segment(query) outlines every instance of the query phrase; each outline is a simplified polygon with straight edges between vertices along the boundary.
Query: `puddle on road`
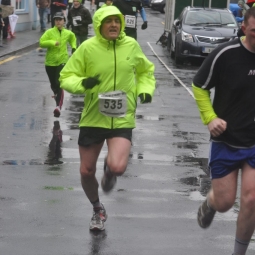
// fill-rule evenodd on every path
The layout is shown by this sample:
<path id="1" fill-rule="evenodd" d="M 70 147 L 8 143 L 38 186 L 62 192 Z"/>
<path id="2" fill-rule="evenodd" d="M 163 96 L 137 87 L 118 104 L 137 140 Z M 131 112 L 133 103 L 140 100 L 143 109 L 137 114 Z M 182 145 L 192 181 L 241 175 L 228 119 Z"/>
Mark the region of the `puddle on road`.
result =
<path id="1" fill-rule="evenodd" d="M 144 164 L 145 161 L 149 161 L 150 164 L 153 164 L 150 161 L 154 161 L 158 164 L 163 163 L 165 162 L 166 164 L 179 166 L 200 168 L 201 169 L 207 174 L 208 174 L 208 168 L 207 163 L 208 165 L 208 159 L 206 158 L 197 158 L 190 155 L 186 155 L 172 156 L 168 154 L 157 154 L 150 152 L 131 152 L 129 156 L 130 160 L 130 164 Z M 131 161 L 133 160 L 140 160 L 138 161 Z"/>
<path id="2" fill-rule="evenodd" d="M 90 254 L 95 254 L 101 255 L 99 254 L 104 254 L 104 250 L 109 248 L 109 244 L 108 240 L 106 243 L 107 235 L 107 230 L 102 230 L 104 231 L 91 231 L 89 232 L 91 237 L 91 239 L 89 243 Z M 117 254 L 113 251 L 110 253 L 114 255 Z"/>
<path id="3" fill-rule="evenodd" d="M 0 77 L 3 78 L 11 77 L 12 73 L 13 72 L 0 72 Z"/>
<path id="4" fill-rule="evenodd" d="M 176 115 L 153 115 L 155 116 L 147 115 L 137 114 L 136 117 L 136 119 L 151 120 L 161 121 L 164 120 L 170 120 L 183 118 L 182 116 Z M 176 136 L 180 136 L 182 134 L 182 131 L 177 131 L 176 134 Z M 200 133 L 191 132 L 183 132 L 184 133 L 188 133 L 193 134 L 191 133 L 198 134 Z M 195 116 L 194 118 L 196 118 Z M 201 134 L 200 135 L 201 137 Z"/>
<path id="5" fill-rule="evenodd" d="M 6 160 L 2 162 L 2 165 L 43 165 L 43 163 L 41 159 L 32 159 L 30 160 Z"/>
<path id="6" fill-rule="evenodd" d="M 180 142 L 174 143 L 172 144 L 177 147 L 179 149 L 191 149 L 193 150 L 198 148 L 197 143 L 188 141 L 184 142 Z"/>
<path id="7" fill-rule="evenodd" d="M 69 109 L 68 107 L 67 110 L 73 112 L 77 112 L 81 113 L 84 107 L 84 103 L 83 98 L 82 96 L 82 101 L 72 101 L 74 100 L 70 101 Z"/>
<path id="8" fill-rule="evenodd" d="M 165 119 L 163 115 L 155 116 L 140 115 L 136 115 L 136 119 L 152 120 L 156 120 L 160 121 Z"/>
<path id="9" fill-rule="evenodd" d="M 44 189 L 47 190 L 54 190 L 58 191 L 69 190 L 73 190 L 73 188 L 71 187 L 55 186 L 45 186 Z"/>
<path id="10" fill-rule="evenodd" d="M 207 194 L 210 189 L 211 185 L 211 180 L 209 176 L 207 175 L 199 175 L 201 176 L 196 176 L 184 178 L 180 178 L 179 181 L 184 184 L 191 186 L 193 186 L 188 190 L 190 191 L 188 195 L 189 195 L 189 199 L 196 201 L 203 201 L 205 198 Z"/>
<path id="11" fill-rule="evenodd" d="M 197 158 L 192 156 L 184 155 L 179 155 L 181 156 L 176 156 L 175 164 L 178 166 L 196 167 L 198 167 L 203 170 L 206 174 L 209 174 L 208 167 L 208 159 L 206 158 Z"/>
<path id="12" fill-rule="evenodd" d="M 153 161 L 174 162 L 175 157 L 171 156 L 167 154 L 157 154 L 149 152 L 137 153 L 133 152 L 135 153 L 130 153 L 129 158 L 133 159 L 137 159 L 142 161 L 139 161 L 142 165 L 143 163 L 143 161 L 141 160 L 148 161 Z M 133 164 L 138 163 L 136 162 L 132 162 L 132 160 L 131 159 L 130 164 Z"/>

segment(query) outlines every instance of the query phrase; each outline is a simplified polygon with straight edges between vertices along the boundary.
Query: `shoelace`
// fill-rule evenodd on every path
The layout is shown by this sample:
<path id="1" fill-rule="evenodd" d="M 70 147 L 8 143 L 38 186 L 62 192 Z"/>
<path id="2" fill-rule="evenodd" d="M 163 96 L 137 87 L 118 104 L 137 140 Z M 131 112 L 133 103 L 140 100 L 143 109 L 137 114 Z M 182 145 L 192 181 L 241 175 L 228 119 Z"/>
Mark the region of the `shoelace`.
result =
<path id="1" fill-rule="evenodd" d="M 100 212 L 101 211 L 94 211 L 94 213 L 92 219 L 96 221 L 97 225 L 99 223 L 101 223 L 102 219 L 101 221 Z"/>

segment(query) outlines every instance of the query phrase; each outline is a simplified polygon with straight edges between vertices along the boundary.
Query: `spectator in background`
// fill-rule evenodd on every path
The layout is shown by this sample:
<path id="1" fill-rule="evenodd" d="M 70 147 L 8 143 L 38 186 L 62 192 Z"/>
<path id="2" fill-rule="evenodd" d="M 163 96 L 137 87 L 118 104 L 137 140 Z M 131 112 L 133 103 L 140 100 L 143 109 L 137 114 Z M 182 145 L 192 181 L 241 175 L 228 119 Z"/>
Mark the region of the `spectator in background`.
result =
<path id="1" fill-rule="evenodd" d="M 2 17 L 2 10 L 0 7 L 0 39 L 2 35 L 2 30 L 5 25 Z"/>
<path id="2" fill-rule="evenodd" d="M 243 18 L 245 14 L 246 10 L 244 7 L 244 2 L 241 0 L 239 2 L 238 0 L 238 5 L 240 8 L 240 14 L 238 16 Z"/>
<path id="3" fill-rule="evenodd" d="M 100 7 L 104 7 L 111 6 L 113 2 L 113 0 L 105 0 L 105 4 L 104 4 Z"/>
<path id="4" fill-rule="evenodd" d="M 142 23 L 141 29 L 143 30 L 147 28 L 147 20 L 146 13 L 144 9 L 140 0 L 113 0 L 113 6 L 116 6 L 121 12 L 124 15 L 125 19 L 125 34 L 135 39 L 137 39 L 137 20 L 138 12 L 139 12 L 143 20 L 143 25 Z"/>
<path id="5" fill-rule="evenodd" d="M 63 2 L 62 0 L 51 0 L 51 4 L 50 9 L 51 17 L 53 17 L 54 17 L 56 12 L 63 12 L 63 10 L 66 10 L 66 6 Z M 55 25 L 54 19 L 52 18 L 51 21 L 51 26 L 54 27 Z"/>
<path id="6" fill-rule="evenodd" d="M 68 11 L 68 15 L 67 20 L 68 18 L 67 28 L 72 27 L 72 32 L 75 34 L 76 38 L 77 47 L 84 41 L 87 39 L 88 33 L 88 25 L 92 23 L 92 18 L 90 13 L 88 9 L 86 8 L 81 4 L 82 0 L 73 0 L 73 7 Z"/>
<path id="7" fill-rule="evenodd" d="M 7 39 L 8 35 L 9 21 L 9 17 L 4 17 L 6 18 L 3 18 L 4 25 L 2 29 L 3 35 L 3 37 L 1 38 L 6 39 Z M 1 3 L 2 5 L 11 6 L 11 0 L 2 0 Z"/>
<path id="8" fill-rule="evenodd" d="M 73 4 L 73 0 L 69 0 L 68 3 L 68 9 L 70 10 Z"/>
<path id="9" fill-rule="evenodd" d="M 48 7 L 47 10 L 47 23 L 50 23 L 51 21 L 50 7 Z"/>
<path id="10" fill-rule="evenodd" d="M 41 33 L 42 31 L 43 33 L 46 29 L 46 22 L 48 11 L 49 6 L 50 8 L 51 0 L 36 0 L 36 3 L 38 10 L 40 18 Z"/>
<path id="11" fill-rule="evenodd" d="M 235 18 L 238 23 L 242 23 L 243 19 L 244 19 L 243 16 L 241 6 L 240 8 L 239 4 L 237 4 L 231 3 L 229 6 L 230 11 L 232 12 L 235 17 Z"/>

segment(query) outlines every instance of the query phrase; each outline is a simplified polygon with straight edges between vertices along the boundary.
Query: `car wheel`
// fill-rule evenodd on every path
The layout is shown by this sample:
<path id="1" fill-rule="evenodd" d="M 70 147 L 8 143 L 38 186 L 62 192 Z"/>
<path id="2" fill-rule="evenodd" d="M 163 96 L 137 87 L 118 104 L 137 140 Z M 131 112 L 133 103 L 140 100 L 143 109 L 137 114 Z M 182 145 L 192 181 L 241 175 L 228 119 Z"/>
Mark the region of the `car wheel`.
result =
<path id="1" fill-rule="evenodd" d="M 169 43 L 169 47 L 170 57 L 173 58 L 175 57 L 175 53 L 173 49 L 172 40 L 171 36 L 170 34 Z"/>
<path id="2" fill-rule="evenodd" d="M 184 61 L 182 58 L 176 56 L 176 53 L 175 55 L 175 61 L 176 65 L 182 65 Z"/>
<path id="3" fill-rule="evenodd" d="M 181 57 L 178 57 L 178 49 L 179 48 L 175 47 L 175 52 L 174 57 L 176 65 L 182 65 L 184 61 Z M 176 43 L 175 45 L 177 45 Z"/>

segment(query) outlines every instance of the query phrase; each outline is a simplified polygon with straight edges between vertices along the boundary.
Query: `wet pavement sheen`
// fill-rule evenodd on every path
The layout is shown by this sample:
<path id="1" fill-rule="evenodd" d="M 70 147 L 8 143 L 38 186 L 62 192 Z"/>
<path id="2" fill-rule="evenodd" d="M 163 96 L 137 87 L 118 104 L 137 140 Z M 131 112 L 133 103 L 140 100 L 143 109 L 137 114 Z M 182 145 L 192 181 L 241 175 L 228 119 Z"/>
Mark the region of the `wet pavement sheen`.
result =
<path id="1" fill-rule="evenodd" d="M 83 96 L 65 93 L 64 108 L 59 119 L 53 117 L 54 104 L 44 66 L 45 51 L 37 49 L 38 32 L 34 31 L 27 32 L 34 41 L 33 47 L 15 51 L 14 55 L 4 54 L 0 47 L 0 126 L 1 130 L 0 137 L 1 144 L 0 165 L 0 254 L 7 255 L 128 255 L 132 254 L 143 255 L 195 255 L 200 254 L 205 255 L 232 254 L 236 219 L 239 205 L 238 198 L 234 208 L 224 214 L 217 214 L 211 227 L 207 230 L 200 229 L 196 221 L 197 208 L 203 200 L 210 186 L 210 179 L 208 175 L 207 160 L 209 145 L 209 136 L 206 127 L 202 125 L 194 100 L 190 91 L 192 79 L 199 66 L 188 63 L 178 68 L 171 59 L 166 49 L 156 42 L 163 31 L 164 15 L 148 9 L 147 13 L 149 22 L 148 30 L 139 30 L 138 40 L 147 56 L 155 65 L 155 75 L 158 82 L 152 104 L 138 105 L 136 116 L 137 126 L 133 133 L 132 147 L 127 170 L 118 180 L 116 186 L 110 195 L 105 195 L 99 187 L 101 201 L 105 205 L 108 215 L 105 232 L 89 233 L 89 222 L 92 215 L 92 208 L 85 196 L 80 184 L 79 175 L 79 154 L 77 145 L 79 116 L 83 106 Z M 107 152 L 106 144 L 99 157 L 97 168 L 97 177 L 99 182 L 103 173 L 103 160 Z M 18 57 L 8 62 L 1 63 L 5 58 L 12 56 Z M 253 254 L 255 249 L 253 242 L 247 255 Z"/>

